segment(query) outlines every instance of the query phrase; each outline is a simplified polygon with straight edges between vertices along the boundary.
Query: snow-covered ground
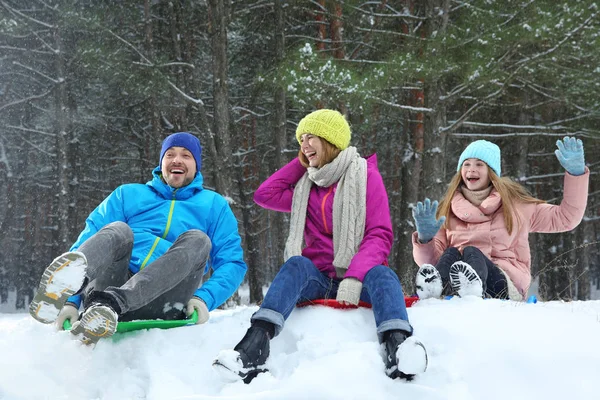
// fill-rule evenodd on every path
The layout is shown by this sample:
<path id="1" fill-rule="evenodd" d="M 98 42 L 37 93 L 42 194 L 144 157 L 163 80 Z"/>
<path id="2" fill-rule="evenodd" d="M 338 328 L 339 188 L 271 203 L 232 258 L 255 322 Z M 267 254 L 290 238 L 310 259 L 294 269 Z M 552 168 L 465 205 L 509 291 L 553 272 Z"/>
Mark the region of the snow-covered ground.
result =
<path id="1" fill-rule="evenodd" d="M 244 334 L 256 306 L 241 306 L 231 310 L 212 312 L 210 320 L 204 325 L 165 330 L 140 331 L 115 336 L 92 348 L 82 345 L 67 332 L 56 332 L 53 327 L 38 323 L 26 314 L 0 314 L 0 399 L 319 399 L 330 400 L 335 399 L 486 400 L 562 400 L 566 399 L 589 400 L 598 398 L 597 380 L 600 372 L 600 301 L 563 303 L 557 302 L 530 304 L 470 298 L 448 300 L 425 300 L 409 308 L 409 316 L 417 335 L 427 347 L 429 354 L 429 369 L 411 383 L 385 377 L 372 313 L 369 309 L 337 310 L 321 307 L 310 307 L 294 310 L 281 335 L 271 342 L 270 373 L 260 375 L 250 384 L 222 382 L 210 364 L 220 350 L 232 348 Z"/>

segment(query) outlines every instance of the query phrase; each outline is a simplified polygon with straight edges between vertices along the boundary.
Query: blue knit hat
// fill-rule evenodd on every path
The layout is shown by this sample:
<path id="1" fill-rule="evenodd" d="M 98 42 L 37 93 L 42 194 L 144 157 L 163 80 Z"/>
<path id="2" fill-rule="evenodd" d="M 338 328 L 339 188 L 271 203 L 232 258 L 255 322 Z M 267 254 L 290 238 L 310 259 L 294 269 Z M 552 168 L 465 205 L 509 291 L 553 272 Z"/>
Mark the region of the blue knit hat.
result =
<path id="1" fill-rule="evenodd" d="M 178 132 L 170 135 L 163 140 L 162 145 L 160 156 L 159 165 L 160 167 L 162 164 L 162 160 L 165 153 L 169 148 L 174 147 L 181 147 L 185 148 L 191 152 L 195 160 L 196 164 L 196 171 L 199 172 L 201 168 L 201 156 L 202 148 L 199 139 L 193 135 L 189 133 L 185 132 Z"/>
<path id="2" fill-rule="evenodd" d="M 469 144 L 462 153 L 459 159 L 457 167 L 457 171 L 460 171 L 463 163 L 466 159 L 475 158 L 483 161 L 499 176 L 501 176 L 501 155 L 500 148 L 494 143 L 484 140 L 478 140 Z"/>

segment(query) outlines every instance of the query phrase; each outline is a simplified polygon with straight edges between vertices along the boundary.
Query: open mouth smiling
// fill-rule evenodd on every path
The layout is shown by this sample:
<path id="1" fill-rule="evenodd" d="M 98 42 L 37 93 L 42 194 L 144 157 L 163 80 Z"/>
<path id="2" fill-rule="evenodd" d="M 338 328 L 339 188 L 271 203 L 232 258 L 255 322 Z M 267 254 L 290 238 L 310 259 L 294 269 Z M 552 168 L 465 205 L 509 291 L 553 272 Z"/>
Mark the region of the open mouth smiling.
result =
<path id="1" fill-rule="evenodd" d="M 305 152 L 305 156 L 307 157 L 308 160 L 314 159 L 312 158 L 316 157 L 316 152 L 308 152 L 306 154 Z"/>

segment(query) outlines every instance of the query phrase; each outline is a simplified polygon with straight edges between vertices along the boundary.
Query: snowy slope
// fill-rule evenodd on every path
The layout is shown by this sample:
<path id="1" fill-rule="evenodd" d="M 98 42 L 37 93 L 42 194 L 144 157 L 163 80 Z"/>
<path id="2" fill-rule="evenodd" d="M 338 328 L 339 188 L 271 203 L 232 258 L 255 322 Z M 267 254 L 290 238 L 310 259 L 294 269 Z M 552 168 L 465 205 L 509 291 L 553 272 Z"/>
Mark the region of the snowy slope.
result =
<path id="1" fill-rule="evenodd" d="M 365 309 L 344 311 L 312 306 L 294 311 L 281 335 L 272 341 L 269 365 L 271 373 L 261 375 L 250 384 L 221 382 L 211 367 L 211 362 L 221 349 L 232 348 L 244 334 L 255 306 L 212 312 L 208 324 L 165 331 L 154 330 L 125 334 L 100 343 L 94 349 L 81 345 L 66 332 L 56 333 L 52 327 L 40 324 L 25 314 L 0 314 L 0 399 L 331 399 L 490 400 L 561 400 L 565 399 L 590 400 L 599 398 L 596 382 L 600 375 L 600 301 L 564 303 L 556 302 L 529 304 L 469 298 L 446 301 L 429 299 L 409 308 L 409 316 L 417 334 L 429 349 L 429 370 L 411 383 L 387 378 L 376 337 L 372 312 Z"/>

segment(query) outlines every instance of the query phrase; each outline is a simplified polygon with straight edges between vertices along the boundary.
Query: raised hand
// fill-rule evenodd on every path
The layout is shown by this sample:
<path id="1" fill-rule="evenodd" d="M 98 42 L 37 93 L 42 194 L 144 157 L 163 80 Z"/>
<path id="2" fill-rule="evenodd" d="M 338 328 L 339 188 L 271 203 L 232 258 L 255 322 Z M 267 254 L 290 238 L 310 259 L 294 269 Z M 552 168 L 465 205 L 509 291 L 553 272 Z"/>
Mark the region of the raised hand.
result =
<path id="1" fill-rule="evenodd" d="M 565 136 L 562 141 L 558 140 L 556 144 L 558 148 L 555 152 L 556 156 L 563 167 L 570 175 L 578 176 L 585 173 L 585 168 L 583 144 L 582 140 Z"/>
<path id="2" fill-rule="evenodd" d="M 431 202 L 429 198 L 426 198 L 423 203 L 418 202 L 416 207 L 412 211 L 413 218 L 415 221 L 419 242 L 424 243 L 428 242 L 433 238 L 445 221 L 447 217 L 443 216 L 436 220 L 436 214 L 438 206 L 438 201 Z"/>

